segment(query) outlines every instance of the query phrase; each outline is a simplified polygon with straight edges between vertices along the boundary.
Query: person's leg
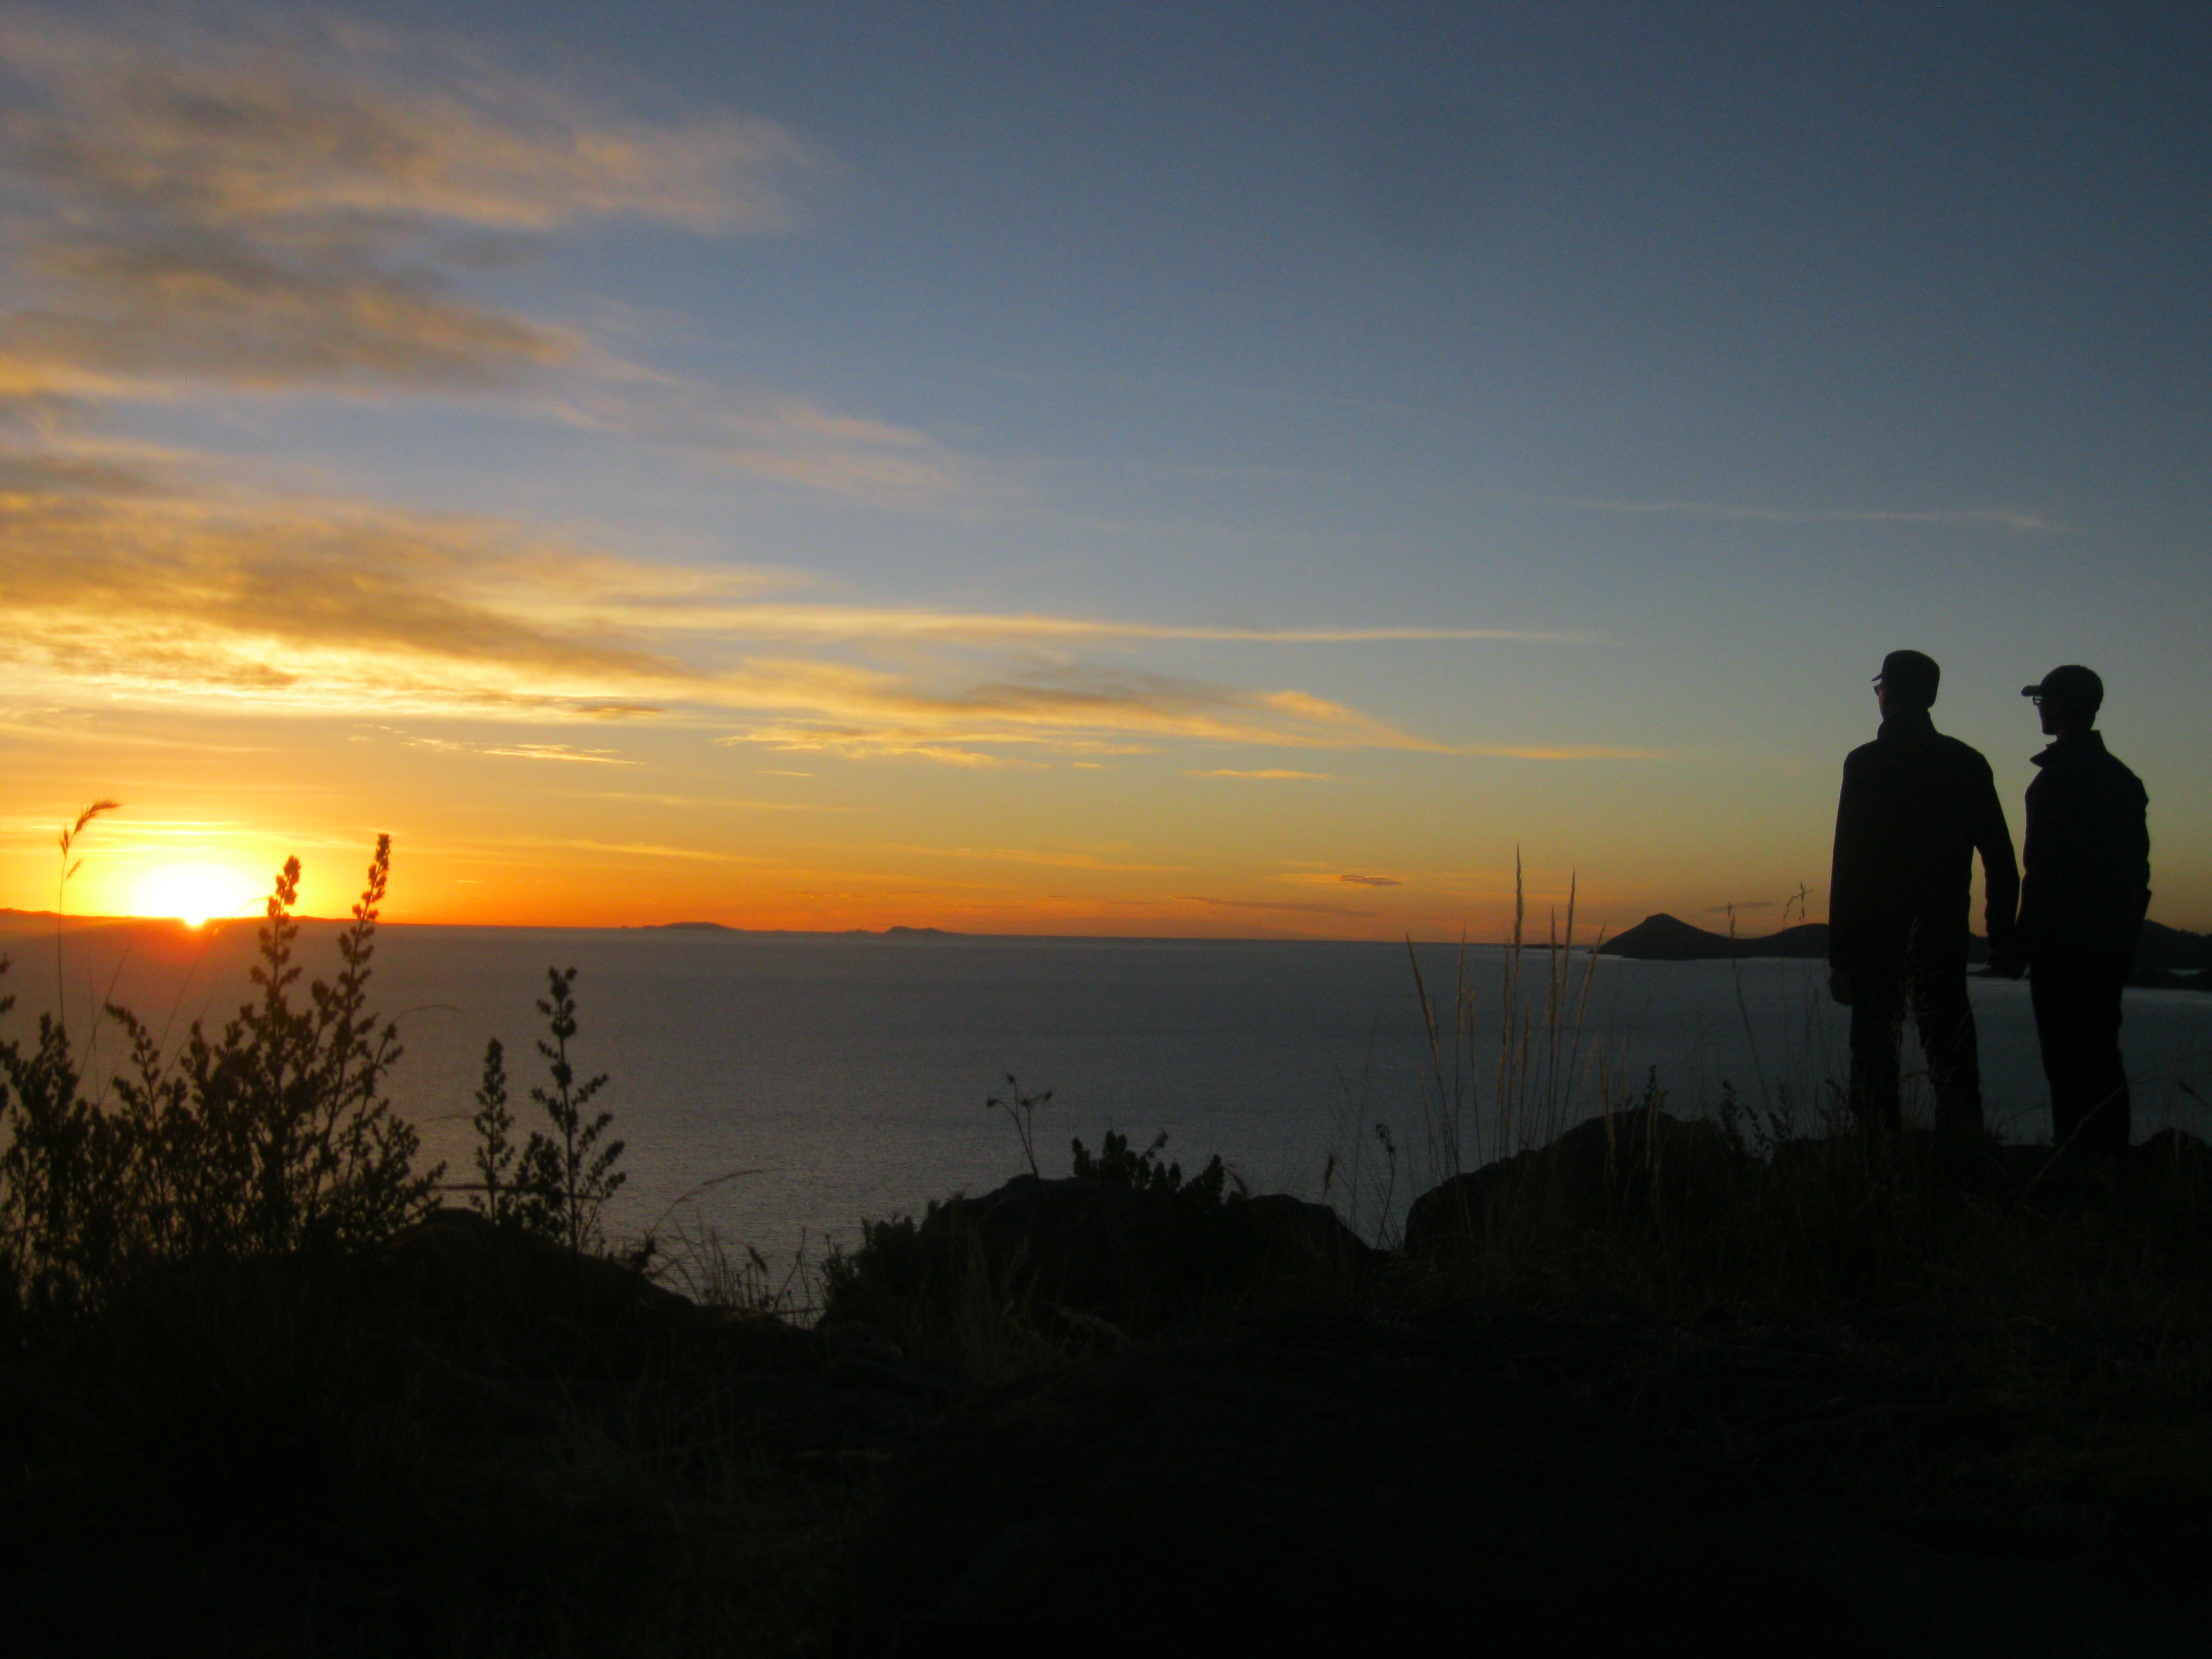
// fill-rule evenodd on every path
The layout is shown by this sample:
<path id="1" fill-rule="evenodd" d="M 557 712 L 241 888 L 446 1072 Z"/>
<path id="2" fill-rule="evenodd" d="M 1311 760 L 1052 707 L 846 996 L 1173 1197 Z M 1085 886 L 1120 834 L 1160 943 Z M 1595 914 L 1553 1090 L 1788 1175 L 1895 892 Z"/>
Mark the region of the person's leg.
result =
<path id="1" fill-rule="evenodd" d="M 1850 1032 L 1851 1074 L 1849 1101 L 1855 1115 L 1863 1126 L 1893 1131 L 1901 1127 L 1899 1082 L 1899 1046 L 1905 998 L 1901 968 L 1879 967 L 1853 970 Z"/>
<path id="2" fill-rule="evenodd" d="M 1964 963 L 1936 962 L 1922 964 L 1914 969 L 1911 988 L 1912 1006 L 1936 1097 L 1938 1128 L 1954 1135 L 1979 1136 L 1984 1127 L 1978 1066 L 1978 1033 L 1966 983 Z"/>
<path id="3" fill-rule="evenodd" d="M 2076 952 L 2039 953 L 2031 966 L 2030 988 L 2042 1059 L 2051 1095 L 2054 1146 L 2071 1152 L 2089 1152 L 2109 1131 L 2091 1128 L 2088 1120 L 2108 1085 L 2108 1068 L 2101 1064 L 2097 989 L 2085 959 Z M 2116 1048 L 2117 1016 L 2106 1040 Z"/>
<path id="4" fill-rule="evenodd" d="M 2124 1060 L 2119 1047 L 2123 994 L 2129 963 L 2118 957 L 2100 953 L 2085 957 L 2082 965 L 2080 1021 L 2082 1045 L 2082 1083 L 2086 1109 L 2081 1136 L 2087 1150 L 2114 1154 L 2126 1150 L 2131 1139 L 2131 1103 Z"/>

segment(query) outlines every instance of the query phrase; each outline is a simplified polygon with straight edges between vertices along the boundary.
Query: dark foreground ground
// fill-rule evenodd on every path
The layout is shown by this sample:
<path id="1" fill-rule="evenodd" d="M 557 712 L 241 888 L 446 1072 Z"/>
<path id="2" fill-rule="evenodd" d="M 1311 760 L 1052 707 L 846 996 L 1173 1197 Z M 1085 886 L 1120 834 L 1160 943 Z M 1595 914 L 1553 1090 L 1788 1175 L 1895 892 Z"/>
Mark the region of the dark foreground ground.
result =
<path id="1" fill-rule="evenodd" d="M 864 1329 L 823 1334 L 650 1300 L 492 1332 L 479 1309 L 427 1316 L 419 1289 L 394 1300 L 386 1277 L 341 1318 L 345 1287 L 272 1281 L 244 1319 L 199 1303 L 177 1328 L 13 1360 L 0 1373 L 0 1646 L 15 1654 L 820 1652 L 867 1655 L 1417 1650 L 1507 1644 L 1523 1653 L 1705 1650 L 1964 1656 L 2201 1653 L 2212 1620 L 2212 1424 L 2201 1407 L 2139 1410 L 2102 1422 L 2067 1415 L 2046 1393 L 1954 1392 L 1926 1364 L 1945 1336 L 1904 1324 L 1784 1329 L 1712 1317 L 1691 1326 L 1593 1307 L 1534 1312 L 1478 1303 L 1223 1316 L 991 1387 L 901 1358 Z M 162 1371 L 195 1355 L 207 1373 L 181 1382 Z"/>
<path id="2" fill-rule="evenodd" d="M 849 1651 L 911 1654 L 1121 1650 L 1201 1638 L 1232 1651 L 1326 1643 L 1357 1651 L 1448 1634 L 1540 1652 L 1640 1650 L 1663 1640 L 1729 1651 L 1974 1655 L 2200 1652 L 2212 1621 L 2203 1496 L 2203 1425 L 2040 1425 L 1919 1389 L 1838 1334 L 1668 1329 L 1623 1316 L 1474 1310 L 1398 1325 L 1293 1317 L 1127 1350 L 1056 1377 L 978 1395 L 935 1417 L 892 1454 L 847 1637 Z M 2039 1466 L 2078 1462 L 2077 1479 Z"/>

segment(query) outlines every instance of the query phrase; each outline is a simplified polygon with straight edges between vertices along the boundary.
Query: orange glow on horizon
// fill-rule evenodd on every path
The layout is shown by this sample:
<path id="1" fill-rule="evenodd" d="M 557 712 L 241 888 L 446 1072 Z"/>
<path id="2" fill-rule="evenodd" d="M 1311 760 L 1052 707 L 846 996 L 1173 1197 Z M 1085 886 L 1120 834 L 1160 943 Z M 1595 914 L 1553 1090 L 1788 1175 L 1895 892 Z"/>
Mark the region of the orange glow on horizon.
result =
<path id="1" fill-rule="evenodd" d="M 144 917 L 174 917 L 195 930 L 209 921 L 239 915 L 254 903 L 258 879 L 234 866 L 208 863 L 181 863 L 160 866 L 142 874 L 131 888 L 130 914 Z"/>

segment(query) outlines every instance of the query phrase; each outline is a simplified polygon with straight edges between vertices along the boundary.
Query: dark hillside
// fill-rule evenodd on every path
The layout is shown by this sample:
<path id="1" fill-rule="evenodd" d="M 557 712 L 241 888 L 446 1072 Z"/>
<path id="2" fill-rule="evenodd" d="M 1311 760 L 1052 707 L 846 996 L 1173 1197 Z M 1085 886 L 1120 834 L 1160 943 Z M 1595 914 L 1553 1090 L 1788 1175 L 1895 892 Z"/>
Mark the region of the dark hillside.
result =
<path id="1" fill-rule="evenodd" d="M 1767 936 L 1735 939 L 1692 925 L 1664 913 L 1651 916 L 1599 946 L 1600 954 L 1616 955 L 1634 960 L 1683 961 L 1753 957 L 1821 958 L 1826 955 L 1828 932 L 1826 923 L 1804 923 Z"/>

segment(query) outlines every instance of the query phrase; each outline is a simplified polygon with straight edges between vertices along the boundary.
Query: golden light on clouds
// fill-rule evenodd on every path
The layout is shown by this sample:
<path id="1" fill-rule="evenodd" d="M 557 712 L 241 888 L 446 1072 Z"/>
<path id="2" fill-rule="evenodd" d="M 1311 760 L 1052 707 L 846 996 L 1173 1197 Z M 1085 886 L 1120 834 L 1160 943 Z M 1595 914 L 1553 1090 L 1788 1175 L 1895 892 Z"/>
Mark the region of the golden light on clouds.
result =
<path id="1" fill-rule="evenodd" d="M 732 738 L 783 750 L 932 759 L 966 766 L 1020 764 L 1026 751 L 1133 752 L 1162 739 L 1295 747 L 1445 750 L 1447 746 L 1303 690 L 1251 690 L 1111 663 L 1030 659 L 1013 677 L 992 672 L 988 653 L 1011 646 L 1053 647 L 1075 637 L 1139 640 L 1166 631 L 1102 619 L 751 602 L 747 596 L 792 578 L 777 573 L 672 568 L 621 557 L 500 520 L 416 514 L 343 501 L 186 493 L 171 471 L 144 465 L 131 475 L 129 493 L 87 491 L 24 459 L 15 489 L 0 495 L 0 566 L 10 625 L 0 653 L 21 685 L 150 701 L 185 696 L 312 714 L 375 706 L 389 715 L 501 717 L 531 721 L 636 718 L 743 726 Z M 843 654 L 891 636 L 943 650 L 934 669 L 882 668 Z M 1422 637 L 1462 638 L 1450 630 L 1397 630 Z"/>
<path id="2" fill-rule="evenodd" d="M 603 521 L 424 505 L 325 469 L 217 452 L 226 426 L 265 434 L 301 409 L 403 426 L 434 409 L 438 418 L 620 447 L 738 490 L 897 522 L 1042 526 L 1024 477 L 915 424 L 794 391 L 641 362 L 618 329 L 519 305 L 483 273 L 611 228 L 702 238 L 793 238 L 844 173 L 826 144 L 747 112 L 652 117 L 449 40 L 426 42 L 337 18 L 233 18 L 219 31 L 167 15 L 129 35 L 25 14 L 0 21 L 0 179 L 13 207 L 0 238 L 10 295 L 0 327 L 0 735 L 16 757 L 8 902 L 36 901 L 40 823 L 69 799 L 115 787 L 183 821 L 229 819 L 248 863 L 300 850 L 334 896 L 377 827 L 397 831 L 396 915 L 604 921 L 696 915 L 835 927 L 942 920 L 975 926 L 1369 927 L 1379 911 L 1266 898 L 1267 860 L 1289 850 L 1261 797 L 1334 802 L 1362 757 L 1443 764 L 1473 756 L 1578 763 L 1646 759 L 1647 750 L 1440 734 L 1316 668 L 1357 652 L 1575 653 L 1596 642 L 1577 629 L 1195 620 L 1037 602 L 918 604 L 809 574 L 787 549 L 610 531 Z M 251 908 L 268 884 L 203 844 L 114 858 L 86 876 L 87 902 L 192 920 Z M 825 843 L 819 825 L 882 818 L 851 843 Z M 1206 881 L 1208 897 L 1172 893 L 1168 880 Z M 1116 817 L 1112 853 L 1086 819 Z"/>

